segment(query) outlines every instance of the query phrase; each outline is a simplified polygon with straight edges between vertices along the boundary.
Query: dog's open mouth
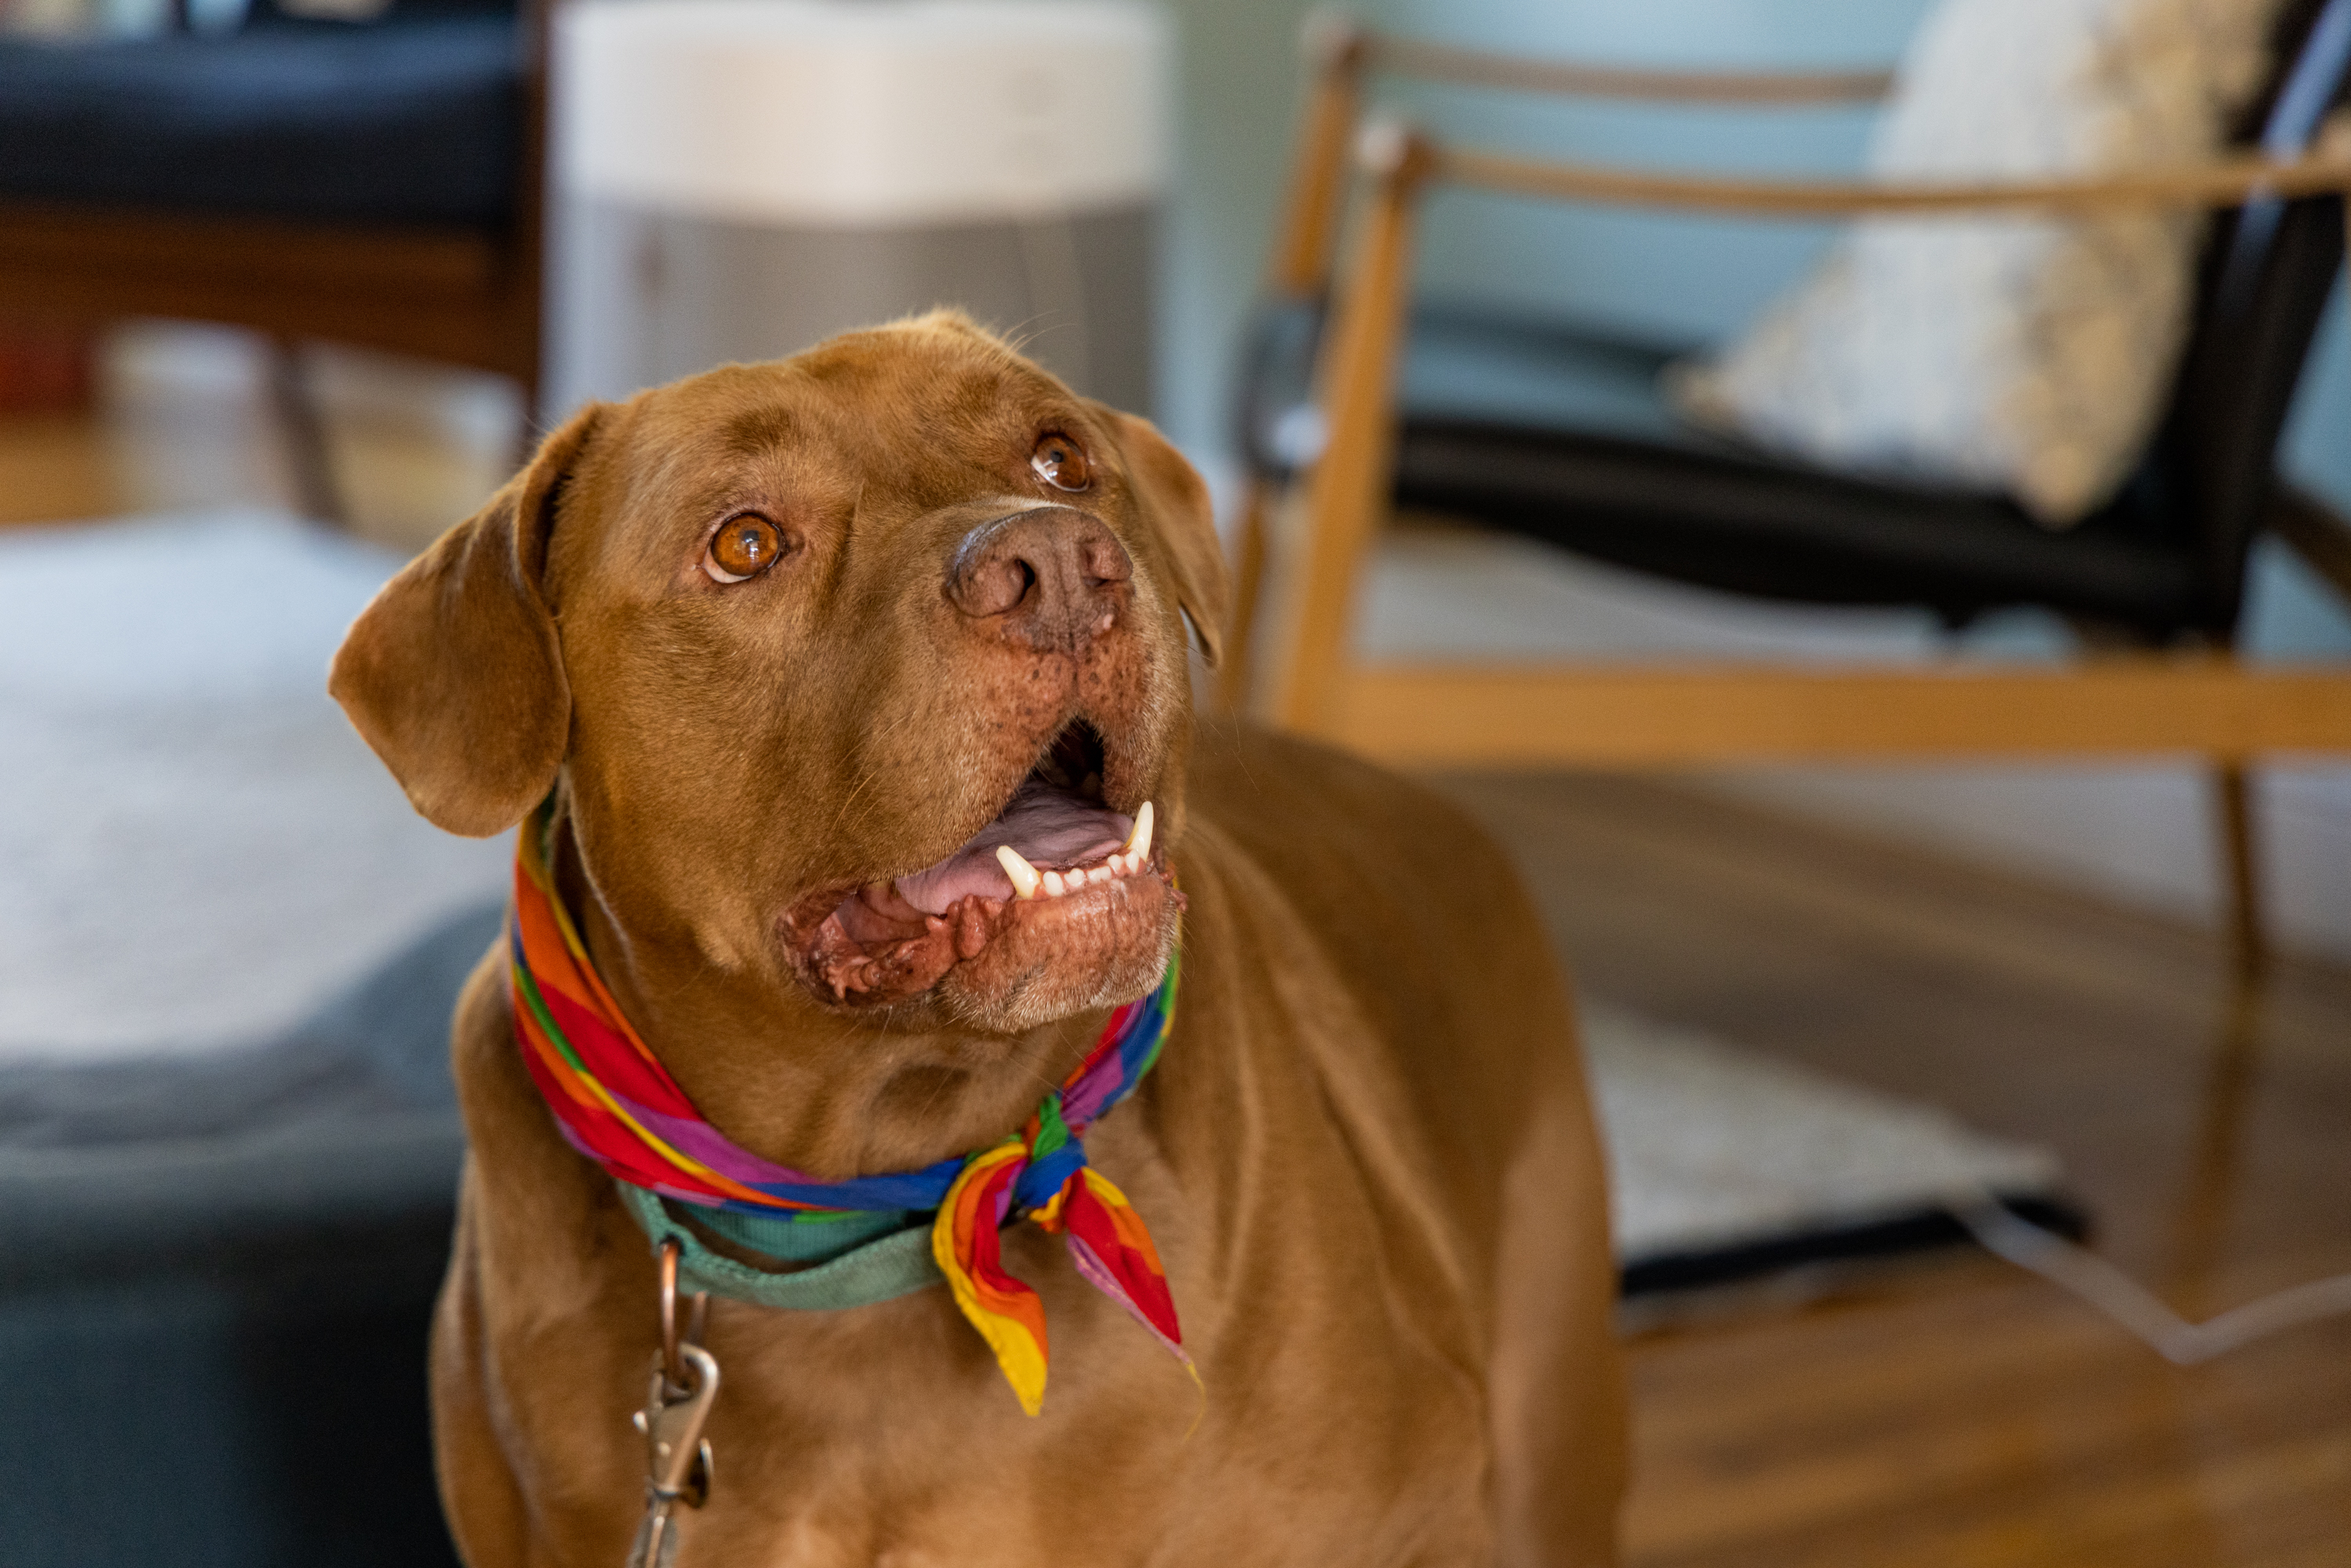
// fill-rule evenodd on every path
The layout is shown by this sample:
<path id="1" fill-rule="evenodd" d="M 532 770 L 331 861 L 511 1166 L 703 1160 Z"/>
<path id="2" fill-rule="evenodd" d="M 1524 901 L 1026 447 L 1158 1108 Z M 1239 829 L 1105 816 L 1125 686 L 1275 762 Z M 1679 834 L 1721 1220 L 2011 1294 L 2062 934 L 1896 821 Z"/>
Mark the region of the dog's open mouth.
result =
<path id="1" fill-rule="evenodd" d="M 1076 719 L 1062 729 L 993 820 L 943 860 L 913 873 L 853 887 L 830 889 L 804 898 L 785 919 L 787 941 L 805 979 L 833 1002 L 891 1002 L 928 989 L 956 964 L 977 956 L 1009 931 L 1034 924 L 1072 925 L 1122 910 L 1145 882 L 1156 892 L 1165 874 L 1153 847 L 1154 808 L 1145 800 L 1132 818 L 1109 808 L 1103 795 L 1104 745 L 1092 725 Z"/>

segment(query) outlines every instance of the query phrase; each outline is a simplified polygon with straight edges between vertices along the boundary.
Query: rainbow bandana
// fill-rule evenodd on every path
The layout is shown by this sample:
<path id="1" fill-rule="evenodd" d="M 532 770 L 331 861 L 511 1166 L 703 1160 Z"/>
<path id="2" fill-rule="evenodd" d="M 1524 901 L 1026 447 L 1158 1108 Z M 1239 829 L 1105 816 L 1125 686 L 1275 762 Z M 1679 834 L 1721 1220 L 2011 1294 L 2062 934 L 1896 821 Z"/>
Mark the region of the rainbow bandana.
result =
<path id="1" fill-rule="evenodd" d="M 1169 1030 L 1181 962 L 1173 957 L 1156 991 L 1115 1009 L 1093 1049 L 1014 1137 L 960 1159 L 948 1159 L 917 1171 L 829 1182 L 768 1162 L 732 1144 L 705 1120 L 632 1028 L 591 967 L 578 933 L 552 887 L 541 841 L 550 817 L 544 808 L 520 831 L 511 929 L 513 1011 L 522 1058 L 569 1143 L 619 1180 L 684 1204 L 774 1217 L 935 1209 L 930 1250 L 964 1314 L 987 1342 L 1026 1413 L 1039 1412 L 1047 1375 L 1047 1335 L 1040 1299 L 1001 1267 L 1000 1228 L 1020 1217 L 1063 1236 L 1079 1273 L 1142 1323 L 1189 1370 L 1164 1270 L 1147 1230 L 1119 1187 L 1088 1166 L 1081 1138 L 1089 1125 L 1134 1090 L 1156 1060 Z"/>

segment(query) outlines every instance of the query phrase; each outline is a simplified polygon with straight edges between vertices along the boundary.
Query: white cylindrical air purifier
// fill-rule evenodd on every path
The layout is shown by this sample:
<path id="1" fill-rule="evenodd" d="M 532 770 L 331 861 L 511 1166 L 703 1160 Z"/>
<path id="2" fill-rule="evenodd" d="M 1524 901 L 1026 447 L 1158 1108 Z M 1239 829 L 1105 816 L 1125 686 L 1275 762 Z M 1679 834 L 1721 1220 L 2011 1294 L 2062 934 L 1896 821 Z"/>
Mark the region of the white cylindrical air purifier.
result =
<path id="1" fill-rule="evenodd" d="M 589 397 L 619 397 L 721 362 L 782 357 L 839 331 L 940 305 L 960 306 L 1088 394 L 1137 412 L 1150 407 L 1154 225 L 1168 168 L 1168 27 L 1155 9 L 1103 0 L 581 0 L 557 12 L 548 413 L 559 414 Z"/>

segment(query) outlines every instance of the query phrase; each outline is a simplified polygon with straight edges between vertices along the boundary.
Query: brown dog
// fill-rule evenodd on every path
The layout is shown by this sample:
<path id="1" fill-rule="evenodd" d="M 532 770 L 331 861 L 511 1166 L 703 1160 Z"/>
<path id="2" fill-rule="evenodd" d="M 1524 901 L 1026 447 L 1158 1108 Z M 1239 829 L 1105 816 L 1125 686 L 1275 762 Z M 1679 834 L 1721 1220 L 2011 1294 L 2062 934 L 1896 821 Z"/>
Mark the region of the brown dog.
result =
<path id="1" fill-rule="evenodd" d="M 716 1302 L 706 1338 L 725 1377 L 707 1431 L 718 1458 L 713 1499 L 680 1524 L 689 1564 L 1581 1563 L 1611 1560 L 1624 1447 L 1602 1173 L 1563 990 L 1535 915 L 1498 852 L 1455 811 L 1420 789 L 1327 751 L 1191 718 L 1185 618 L 1213 657 L 1226 591 L 1205 488 L 1149 424 L 1082 399 L 953 314 L 836 339 L 786 362 L 726 368 L 576 416 L 495 499 L 397 576 L 358 621 L 334 664 L 332 691 L 426 817 L 457 833 L 503 831 L 554 790 L 553 877 L 612 997 L 705 1119 L 745 1150 L 827 1179 L 919 1168 L 1003 1140 L 1088 1050 L 1111 1007 L 1152 989 L 1181 931 L 1183 994 L 1159 1066 L 1085 1141 L 1156 1237 L 1201 1390 L 1032 1224 L 1002 1231 L 1008 1267 L 1040 1292 L 1051 1330 L 1051 1394 L 1027 1417 L 944 1288 L 833 1312 Z M 518 1055 L 502 946 L 477 970 L 458 1008 L 453 1051 L 472 1149 L 431 1361 L 443 1494 L 469 1563 L 620 1565 L 643 1509 L 646 1447 L 630 1429 L 658 1332 L 649 1240 L 601 1170 L 566 1144 Z M 1042 867 L 1098 856 L 1151 800 L 1159 827 L 1145 863 L 1028 900 L 982 849 L 1021 800 L 1047 813 Z"/>

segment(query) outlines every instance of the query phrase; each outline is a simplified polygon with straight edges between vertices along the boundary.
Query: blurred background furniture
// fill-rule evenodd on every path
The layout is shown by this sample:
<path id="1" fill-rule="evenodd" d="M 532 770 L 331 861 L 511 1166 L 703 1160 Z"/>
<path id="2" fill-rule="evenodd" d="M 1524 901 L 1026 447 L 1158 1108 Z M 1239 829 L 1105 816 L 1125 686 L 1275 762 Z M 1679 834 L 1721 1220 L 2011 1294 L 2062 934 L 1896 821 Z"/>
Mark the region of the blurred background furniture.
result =
<path id="1" fill-rule="evenodd" d="M 431 935 L 281 1040 L 209 1061 L 123 1061 L 110 1071 L 0 1068 L 0 1369 L 21 1393 L 0 1407 L 0 1459 L 11 1568 L 125 1568 L 166 1563 L 189 1568 L 456 1568 L 434 1481 L 424 1369 L 428 1328 L 445 1263 L 463 1136 L 445 1072 L 447 1018 L 459 983 L 497 931 L 500 913 L 489 907 Z"/>
<path id="2" fill-rule="evenodd" d="M 1325 33 L 1265 306 L 1255 325 L 1239 400 L 1249 475 L 1227 699 L 1287 726 L 1416 765 L 1676 764 L 1771 758 L 2195 753 L 2212 761 L 2236 961 L 2251 976 L 2263 952 L 2244 765 L 2265 749 L 2351 750 L 2351 671 L 2252 669 L 2231 660 L 2250 547 L 2273 527 L 2351 598 L 2351 532 L 2313 500 L 2282 487 L 2273 466 L 2281 427 L 2343 250 L 2343 201 L 2351 159 L 2310 153 L 2351 66 L 2351 3 L 2287 5 L 2271 76 L 2242 130 L 2293 172 L 2241 160 L 2099 181 L 1952 187 L 1746 183 L 1553 164 L 1447 147 L 1395 128 L 1364 139 L 1374 187 L 1349 266 L 1332 281 L 1365 77 L 1383 70 L 1492 88 L 1704 102 L 1800 104 L 1877 97 L 1889 78 L 1867 73 L 1771 78 L 1625 72 L 1502 58 L 1343 29 Z M 1687 345 L 1656 345 L 1476 314 L 1410 310 L 1411 259 L 1417 199 L 1442 180 L 1534 196 L 1786 216 L 1996 207 L 2064 211 L 2164 203 L 2220 207 L 2200 268 L 2191 333 L 2155 439 L 2117 496 L 2074 529 L 2053 533 L 2003 497 L 1837 472 L 1697 431 L 1666 406 L 1659 374 Z M 1660 576 L 1738 594 L 1824 604 L 1924 606 L 1955 628 L 1993 609 L 2032 605 L 2065 616 L 2101 655 L 2060 671 L 1998 668 L 1819 672 L 1763 665 L 1626 668 L 1355 665 L 1349 650 L 1365 555 L 1391 506 L 1419 507 Z"/>
<path id="3" fill-rule="evenodd" d="M 725 362 L 783 357 L 841 332 L 950 303 L 1019 339 L 1027 351 L 1082 392 L 1134 413 L 1152 409 L 1156 243 L 1171 169 L 1172 31 L 1158 10 L 1123 4 L 917 0 L 850 6 L 820 0 L 662 0 L 662 4 L 569 6 L 555 23 L 554 214 L 549 411 L 618 397 Z"/>
<path id="4" fill-rule="evenodd" d="M 457 989 L 499 931 L 510 844 L 452 838 L 420 819 L 323 690 L 320 673 L 344 628 L 403 559 L 378 546 L 260 508 L 0 532 L 0 1373 L 18 1393 L 0 1402 L 0 1531 L 9 1568 L 294 1568 L 454 1564 L 432 1474 L 424 1361 L 428 1325 L 445 1259 L 464 1138 L 448 1070 L 448 1023 Z"/>
<path id="5" fill-rule="evenodd" d="M 359 23 L 302 16 L 275 0 L 252 0 L 251 15 L 196 28 L 181 3 L 173 29 L 148 37 L 0 39 L 0 293 L 14 317 L 90 322 L 137 315 L 186 318 L 256 328 L 275 344 L 272 385 L 305 511 L 329 521 L 342 515 L 324 434 L 296 345 L 303 339 L 332 340 L 486 370 L 516 379 L 529 408 L 539 382 L 544 5 L 532 0 L 396 0 Z"/>
<path id="6" fill-rule="evenodd" d="M 92 403 L 96 351 L 93 335 L 86 329 L 55 323 L 30 323 L 0 317 L 0 416 L 23 413 L 86 413 Z"/>

